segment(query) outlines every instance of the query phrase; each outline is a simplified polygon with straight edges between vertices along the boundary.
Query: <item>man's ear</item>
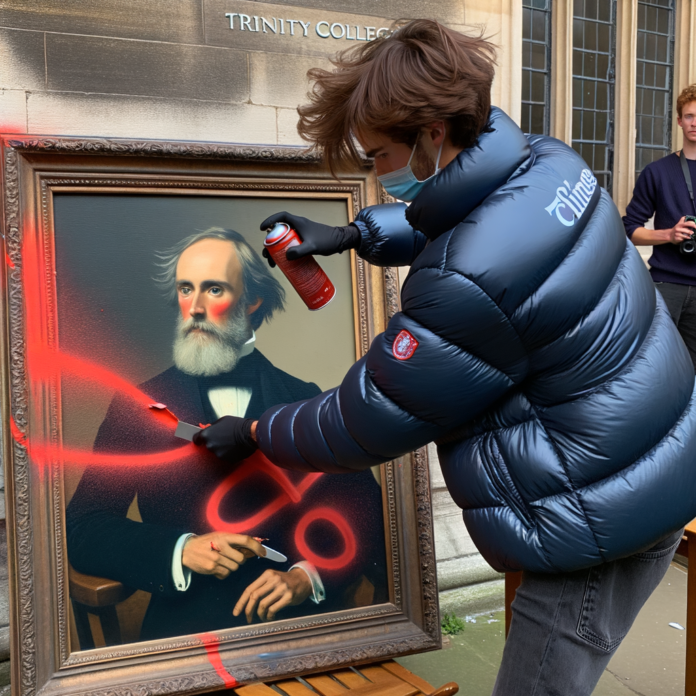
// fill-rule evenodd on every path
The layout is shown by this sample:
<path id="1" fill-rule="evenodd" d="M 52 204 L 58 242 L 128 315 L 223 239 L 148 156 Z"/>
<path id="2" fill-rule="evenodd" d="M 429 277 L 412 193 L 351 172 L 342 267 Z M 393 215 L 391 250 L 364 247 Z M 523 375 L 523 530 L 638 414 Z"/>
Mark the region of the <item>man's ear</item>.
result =
<path id="1" fill-rule="evenodd" d="M 445 140 L 448 134 L 447 129 L 447 123 L 443 120 L 435 121 L 425 126 L 425 129 L 431 140 L 434 147 L 439 147 L 444 138 Z"/>
<path id="2" fill-rule="evenodd" d="M 248 306 L 246 311 L 247 315 L 250 315 L 254 313 L 261 305 L 264 299 L 260 298 L 256 298 L 255 302 L 251 304 Z"/>

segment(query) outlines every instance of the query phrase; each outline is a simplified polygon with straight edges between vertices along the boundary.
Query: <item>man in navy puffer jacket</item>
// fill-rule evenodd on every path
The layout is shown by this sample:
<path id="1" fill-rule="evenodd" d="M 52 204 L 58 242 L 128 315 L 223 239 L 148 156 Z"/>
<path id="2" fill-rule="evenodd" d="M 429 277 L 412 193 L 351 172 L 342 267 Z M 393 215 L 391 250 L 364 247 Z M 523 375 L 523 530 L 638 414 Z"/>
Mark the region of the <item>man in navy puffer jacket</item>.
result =
<path id="1" fill-rule="evenodd" d="M 310 71 L 316 82 L 311 105 L 301 109 L 300 131 L 323 149 L 331 165 L 350 157 L 353 133 L 372 157 L 386 191 L 411 202 L 367 207 L 347 228 L 332 228 L 282 213 L 264 222 L 289 221 L 304 240 L 295 255 L 335 253 L 353 247 L 368 262 L 382 266 L 412 265 L 402 291 L 402 308 L 338 387 L 308 401 L 272 408 L 255 423 L 226 417 L 201 433 L 196 440 L 232 462 L 253 439 L 272 462 L 307 471 L 347 472 L 373 467 L 435 440 L 446 482 L 482 555 L 498 571 L 525 570 L 494 694 L 589 694 L 643 604 L 666 571 L 684 524 L 696 515 L 696 414 L 693 367 L 688 353 L 634 246 L 627 242 L 618 210 L 579 156 L 565 144 L 547 137 L 526 137 L 505 113 L 490 106 L 491 48 L 482 38 L 465 37 L 426 20 L 415 20 L 391 35 L 339 56 L 334 72 Z"/>

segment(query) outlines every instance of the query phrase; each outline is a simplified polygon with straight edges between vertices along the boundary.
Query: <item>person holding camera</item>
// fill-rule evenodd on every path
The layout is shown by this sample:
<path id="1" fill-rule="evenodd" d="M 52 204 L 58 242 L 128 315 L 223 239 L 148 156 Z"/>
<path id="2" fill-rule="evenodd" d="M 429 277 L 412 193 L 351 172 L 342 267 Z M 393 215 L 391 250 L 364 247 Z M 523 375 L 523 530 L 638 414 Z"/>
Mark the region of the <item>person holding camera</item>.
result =
<path id="1" fill-rule="evenodd" d="M 696 236 L 696 206 L 694 202 L 693 186 L 696 181 L 696 84 L 686 87 L 679 95 L 676 106 L 679 125 L 683 132 L 683 146 L 680 152 L 670 154 L 646 166 L 638 177 L 632 199 L 627 207 L 623 220 L 627 235 L 636 246 L 653 245 L 653 253 L 649 260 L 650 272 L 687 347 L 696 371 Z M 654 215 L 654 230 L 643 226 Z"/>

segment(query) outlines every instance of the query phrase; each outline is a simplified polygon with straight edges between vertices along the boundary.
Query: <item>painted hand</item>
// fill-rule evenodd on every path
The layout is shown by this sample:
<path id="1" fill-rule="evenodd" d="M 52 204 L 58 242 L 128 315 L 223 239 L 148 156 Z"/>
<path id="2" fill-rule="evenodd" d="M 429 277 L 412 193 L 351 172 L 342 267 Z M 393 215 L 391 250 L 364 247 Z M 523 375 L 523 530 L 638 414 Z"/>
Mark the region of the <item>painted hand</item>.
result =
<path id="1" fill-rule="evenodd" d="M 233 615 L 238 616 L 244 611 L 248 623 L 252 623 L 255 610 L 262 621 L 271 621 L 282 608 L 300 604 L 308 598 L 312 591 L 311 583 L 307 574 L 300 568 L 295 568 L 288 572 L 283 572 L 275 570 L 267 570 L 254 582 L 246 588 L 233 610 Z"/>
<path id="2" fill-rule="evenodd" d="M 265 556 L 265 551 L 260 543 L 250 536 L 223 532 L 216 532 L 189 538 L 184 547 L 182 554 L 182 565 L 194 572 L 206 575 L 213 575 L 219 579 L 225 579 L 232 572 L 236 571 L 249 558 L 256 556 Z"/>
<path id="3" fill-rule="evenodd" d="M 236 463 L 252 455 L 257 450 L 257 445 L 252 433 L 252 426 L 256 423 L 251 419 L 245 419 L 232 416 L 224 416 L 212 424 L 195 434 L 193 438 L 194 444 L 206 447 L 222 460 L 231 463 Z"/>

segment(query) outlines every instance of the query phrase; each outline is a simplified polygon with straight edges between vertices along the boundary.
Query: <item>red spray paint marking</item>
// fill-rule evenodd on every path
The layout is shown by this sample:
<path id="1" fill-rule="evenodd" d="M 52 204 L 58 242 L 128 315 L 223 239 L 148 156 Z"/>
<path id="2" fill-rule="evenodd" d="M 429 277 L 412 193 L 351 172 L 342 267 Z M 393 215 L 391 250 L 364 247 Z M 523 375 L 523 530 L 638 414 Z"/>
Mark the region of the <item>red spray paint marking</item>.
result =
<path id="1" fill-rule="evenodd" d="M 207 653 L 209 661 L 224 683 L 226 688 L 233 688 L 238 686 L 238 682 L 225 668 L 220 657 L 218 643 L 218 639 L 214 634 L 206 633 L 198 636 L 203 643 Z"/>
<path id="2" fill-rule="evenodd" d="M 33 380 L 40 379 L 49 379 L 61 373 L 69 373 L 110 388 L 127 396 L 142 405 L 149 408 L 154 400 L 123 378 L 107 369 L 93 362 L 51 349 L 29 349 L 28 358 L 31 364 L 30 374 Z M 151 413 L 156 416 L 163 409 L 152 409 Z M 161 422 L 169 422 L 169 417 L 164 417 Z"/>
<path id="3" fill-rule="evenodd" d="M 13 418 L 10 418 L 10 425 L 11 435 L 16 442 L 27 449 L 34 462 L 43 465 L 47 465 L 52 462 L 68 463 L 80 465 L 97 465 L 118 467 L 141 466 L 150 466 L 175 462 L 200 452 L 194 444 L 188 444 L 178 448 L 161 452 L 139 455 L 129 455 L 94 453 L 90 450 L 85 450 L 65 448 L 53 445 L 36 445 L 31 443 L 24 433 L 20 431 Z"/>
<path id="4" fill-rule="evenodd" d="M 324 474 L 320 473 L 308 474 L 295 486 L 283 471 L 271 463 L 261 452 L 257 451 L 220 483 L 209 500 L 206 511 L 207 521 L 214 530 L 234 533 L 243 533 L 254 529 L 289 503 L 301 503 L 303 494 Z M 357 548 L 354 534 L 349 524 L 341 514 L 330 508 L 315 508 L 304 515 L 298 524 L 295 534 L 295 544 L 302 556 L 319 568 L 330 570 L 339 570 L 350 564 L 355 557 Z M 223 499 L 234 487 L 254 473 L 261 471 L 268 475 L 282 487 L 283 491 L 278 497 L 255 514 L 241 521 L 232 522 L 221 519 L 219 510 Z M 320 519 L 327 520 L 335 525 L 343 537 L 345 548 L 341 555 L 331 558 L 322 557 L 312 551 L 307 544 L 305 536 L 310 523 Z"/>
<path id="5" fill-rule="evenodd" d="M 162 404 L 162 408 L 151 408 L 152 399 L 124 379 L 102 367 L 76 357 L 46 349 L 42 351 L 31 351 L 29 355 L 32 379 L 48 379 L 62 372 L 69 372 L 111 388 L 128 396 L 143 406 L 143 414 L 147 413 L 169 429 L 174 430 L 178 421 L 177 417 Z M 90 450 L 66 448 L 29 441 L 12 420 L 11 432 L 14 439 L 21 445 L 27 447 L 33 460 L 38 463 L 60 462 L 82 465 L 97 465 L 123 467 L 130 466 L 149 466 L 175 462 L 201 451 L 195 445 L 189 444 L 170 450 L 155 453 L 135 455 L 94 453 Z"/>
<path id="6" fill-rule="evenodd" d="M 175 428 L 178 424 L 179 420 L 164 404 L 158 403 L 152 403 L 147 407 L 152 411 L 154 416 L 161 417 L 160 420 L 167 423 Z"/>
<path id="7" fill-rule="evenodd" d="M 293 485 L 284 472 L 269 461 L 261 452 L 257 451 L 239 467 L 221 482 L 213 493 L 207 505 L 206 512 L 207 520 L 213 529 L 232 533 L 243 533 L 256 527 L 290 502 L 301 503 L 303 493 L 321 477 L 323 473 L 307 474 L 297 486 Z M 219 509 L 223 499 L 234 487 L 257 471 L 261 471 L 270 476 L 283 488 L 283 492 L 274 500 L 255 514 L 243 520 L 233 522 L 221 519 Z"/>
<path id="8" fill-rule="evenodd" d="M 201 452 L 194 444 L 190 444 L 168 451 L 137 455 L 127 455 L 95 453 L 89 450 L 72 449 L 55 446 L 33 445 L 29 444 L 28 449 L 30 456 L 35 463 L 45 466 L 52 462 L 64 464 L 114 467 L 115 468 L 152 466 L 173 463 Z"/>
<path id="9" fill-rule="evenodd" d="M 325 508 L 315 508 L 306 513 L 298 523 L 295 534 L 295 544 L 302 557 L 308 560 L 318 568 L 329 570 L 338 570 L 348 565 L 356 555 L 356 542 L 352 530 L 343 516 L 333 509 L 324 507 Z M 345 546 L 343 553 L 333 558 L 327 558 L 319 556 L 313 552 L 306 543 L 305 534 L 310 523 L 320 519 L 327 520 L 335 525 L 343 537 Z"/>
<path id="10" fill-rule="evenodd" d="M 13 269 L 15 268 L 15 264 L 14 263 L 10 257 L 8 253 L 6 253 L 6 263 L 9 267 Z"/>
<path id="11" fill-rule="evenodd" d="M 13 417 L 10 415 L 10 428 L 13 439 L 19 444 L 24 447 L 27 447 L 27 438 L 25 434 L 20 431 Z"/>

